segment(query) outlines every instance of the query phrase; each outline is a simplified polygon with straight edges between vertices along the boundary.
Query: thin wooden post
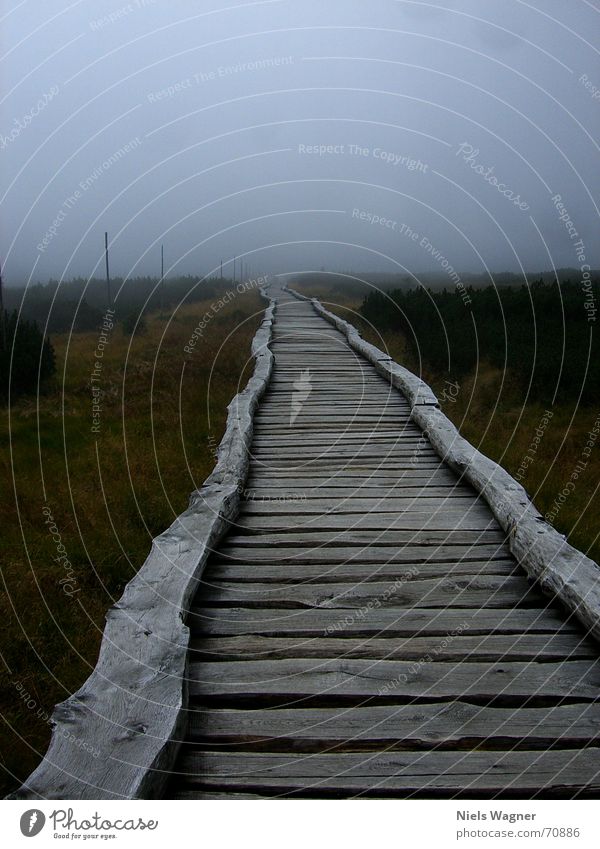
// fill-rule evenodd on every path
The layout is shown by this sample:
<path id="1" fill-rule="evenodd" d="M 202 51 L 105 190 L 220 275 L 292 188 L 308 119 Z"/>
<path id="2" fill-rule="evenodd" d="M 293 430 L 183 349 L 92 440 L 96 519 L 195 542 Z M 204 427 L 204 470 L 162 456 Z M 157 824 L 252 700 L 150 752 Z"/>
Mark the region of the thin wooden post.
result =
<path id="1" fill-rule="evenodd" d="M 161 244 L 161 264 L 160 287 L 160 306 L 161 312 L 164 308 L 164 246 L 165 245 Z"/>
<path id="2" fill-rule="evenodd" d="M 112 309 L 112 302 L 111 287 L 109 269 L 108 241 L 108 234 L 109 233 L 105 232 L 105 256 L 106 278 L 107 285 L 108 307 Z"/>
<path id="3" fill-rule="evenodd" d="M 6 330 L 4 309 L 3 302 L 3 290 L 2 267 L 0 260 L 0 350 L 4 351 L 6 347 Z"/>

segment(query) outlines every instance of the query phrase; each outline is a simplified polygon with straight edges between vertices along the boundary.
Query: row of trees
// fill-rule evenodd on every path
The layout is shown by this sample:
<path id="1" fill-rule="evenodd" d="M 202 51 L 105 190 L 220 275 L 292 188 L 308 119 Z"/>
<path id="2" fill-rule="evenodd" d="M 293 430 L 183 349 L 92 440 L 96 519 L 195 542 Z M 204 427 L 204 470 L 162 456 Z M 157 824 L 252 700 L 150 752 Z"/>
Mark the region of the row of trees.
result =
<path id="1" fill-rule="evenodd" d="M 107 305 L 107 281 L 97 278 L 76 278 L 70 281 L 50 280 L 45 286 L 39 283 L 26 289 L 14 287 L 5 290 L 4 295 L 7 308 L 18 309 L 25 318 L 36 321 L 50 333 L 83 332 L 96 329 L 100 324 Z M 157 278 L 147 277 L 131 278 L 125 281 L 118 277 L 111 278 L 111 285 L 115 307 L 122 316 L 169 308 L 182 301 L 189 302 L 215 296 L 218 289 L 228 282 L 214 278 L 199 281 L 197 277 L 189 275 L 166 280 L 160 285 Z"/>
<path id="2" fill-rule="evenodd" d="M 473 370 L 480 360 L 509 371 L 529 398 L 544 403 L 579 400 L 583 404 L 597 403 L 600 386 L 600 345 L 591 314 L 584 307 L 584 302 L 592 298 L 600 305 L 600 286 L 597 280 L 591 286 L 591 296 L 584 293 L 579 282 L 546 283 L 541 279 L 528 286 L 469 288 L 463 293 L 422 289 L 400 290 L 384 293 L 375 291 L 366 296 L 361 307 L 362 315 L 378 329 L 403 331 L 414 353 L 433 370 L 458 378 Z"/>

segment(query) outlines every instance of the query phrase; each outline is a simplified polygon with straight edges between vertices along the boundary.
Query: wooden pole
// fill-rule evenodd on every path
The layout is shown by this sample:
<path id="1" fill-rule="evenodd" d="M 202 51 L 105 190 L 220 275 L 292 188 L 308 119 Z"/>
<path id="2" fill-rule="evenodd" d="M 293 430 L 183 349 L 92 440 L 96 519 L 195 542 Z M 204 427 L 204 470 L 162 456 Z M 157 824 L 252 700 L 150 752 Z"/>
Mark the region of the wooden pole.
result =
<path id="1" fill-rule="evenodd" d="M 223 262 L 221 259 L 220 264 L 220 279 L 222 282 L 223 278 Z"/>
<path id="2" fill-rule="evenodd" d="M 0 260 L 0 350 L 4 351 L 6 347 L 6 330 L 4 309 L 3 302 L 3 290 L 2 267 Z"/>
<path id="3" fill-rule="evenodd" d="M 236 278 L 236 258 L 234 255 L 233 262 L 233 281 L 235 284 Z"/>
<path id="4" fill-rule="evenodd" d="M 162 312 L 164 305 L 164 247 L 161 243 L 161 265 L 160 288 L 160 308 Z"/>
<path id="5" fill-rule="evenodd" d="M 105 257 L 106 277 L 107 285 L 108 307 L 112 309 L 112 302 L 111 287 L 109 269 L 108 241 L 108 234 L 109 233 L 105 232 Z"/>

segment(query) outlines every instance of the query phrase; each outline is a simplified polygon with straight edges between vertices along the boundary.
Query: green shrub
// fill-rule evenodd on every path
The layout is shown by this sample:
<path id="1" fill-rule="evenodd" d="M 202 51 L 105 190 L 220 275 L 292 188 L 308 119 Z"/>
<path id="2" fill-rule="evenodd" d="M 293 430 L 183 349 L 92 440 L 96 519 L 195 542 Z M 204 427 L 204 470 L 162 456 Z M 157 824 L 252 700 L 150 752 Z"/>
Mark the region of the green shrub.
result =
<path id="1" fill-rule="evenodd" d="M 56 367 L 54 350 L 49 339 L 45 337 L 36 322 L 19 319 L 19 314 L 15 311 L 9 315 L 4 312 L 0 313 L 0 396 L 4 402 L 9 396 L 14 397 L 33 392 L 37 392 L 44 382 L 55 373 Z"/>

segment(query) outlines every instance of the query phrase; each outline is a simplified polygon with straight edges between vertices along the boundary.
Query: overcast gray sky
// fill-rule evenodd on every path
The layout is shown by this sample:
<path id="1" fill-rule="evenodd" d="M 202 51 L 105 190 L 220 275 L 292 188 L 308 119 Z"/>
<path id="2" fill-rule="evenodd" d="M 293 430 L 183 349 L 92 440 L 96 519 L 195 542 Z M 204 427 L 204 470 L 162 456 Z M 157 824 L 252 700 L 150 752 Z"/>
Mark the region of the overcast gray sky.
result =
<path id="1" fill-rule="evenodd" d="M 233 0 L 79 0 L 75 2 L 2 2 L 2 102 L 0 118 L 2 253 L 7 284 L 100 273 L 104 230 L 110 231 L 112 272 L 123 276 L 158 272 L 159 243 L 164 242 L 169 273 L 206 273 L 236 252 L 257 270 L 284 272 L 311 269 L 441 270 L 443 261 L 462 271 L 538 269 L 565 266 L 600 265 L 598 232 L 600 81 L 600 10 L 597 0 L 440 0 L 436 3 L 401 0 L 273 0 L 237 3 Z"/>

